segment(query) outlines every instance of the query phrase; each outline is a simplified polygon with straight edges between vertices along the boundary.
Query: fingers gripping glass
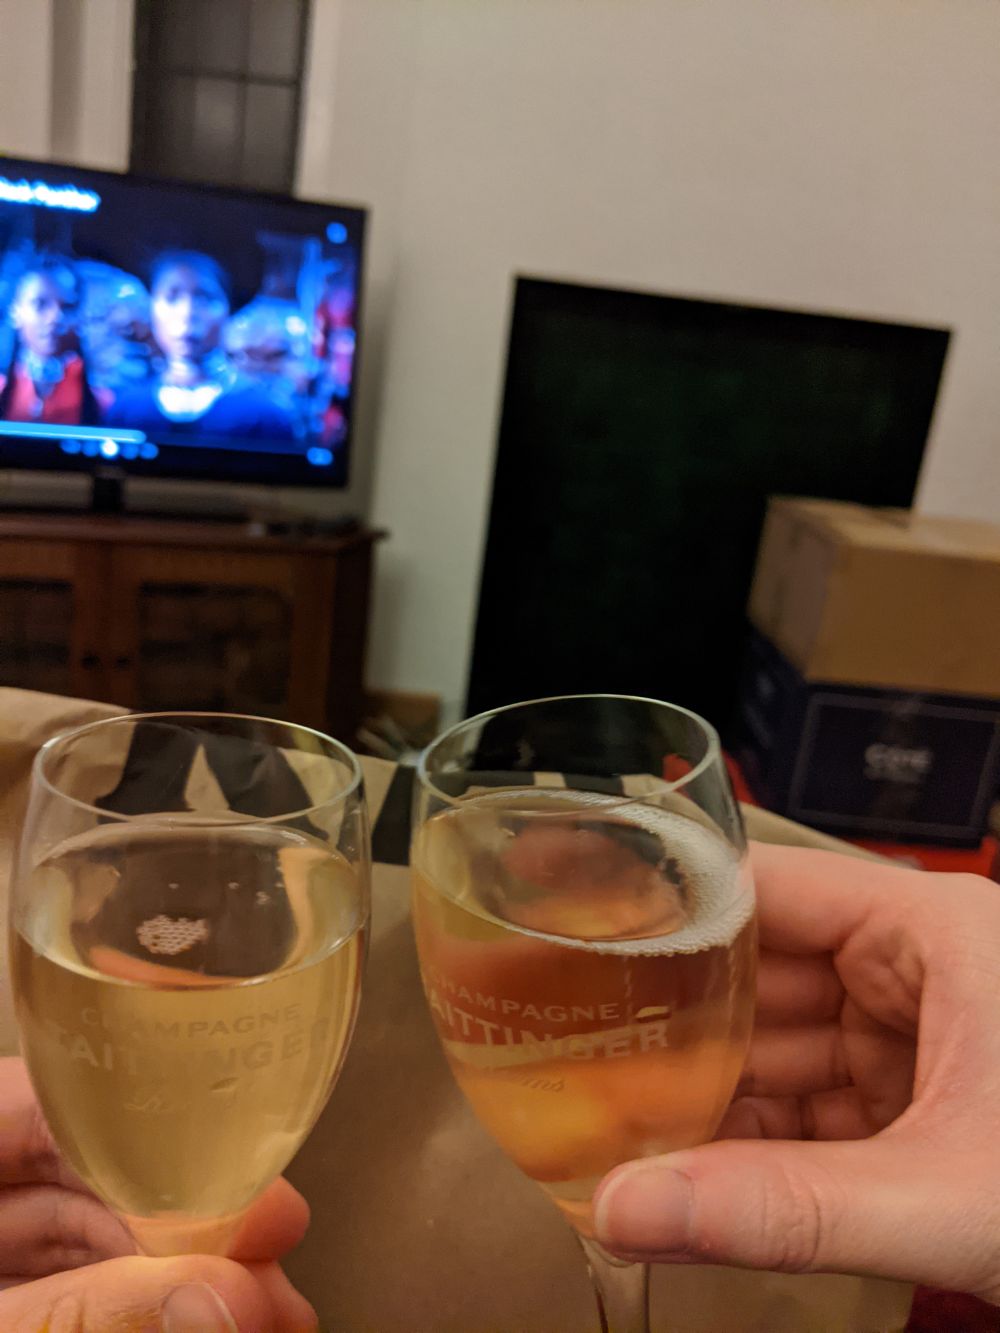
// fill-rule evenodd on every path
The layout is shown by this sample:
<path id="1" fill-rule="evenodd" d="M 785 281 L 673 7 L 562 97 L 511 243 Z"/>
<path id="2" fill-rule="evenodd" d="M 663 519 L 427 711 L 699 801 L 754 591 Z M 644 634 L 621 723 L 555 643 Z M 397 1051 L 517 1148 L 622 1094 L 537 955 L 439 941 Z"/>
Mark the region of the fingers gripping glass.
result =
<path id="1" fill-rule="evenodd" d="M 113 718 L 53 739 L 37 755 L 13 883 L 10 936 L 12 977 L 23 1048 L 33 1082 L 55 1140 L 76 1171 L 126 1222 L 146 1253 L 224 1252 L 249 1204 L 286 1167 L 328 1099 L 351 1037 L 359 996 L 368 906 L 369 841 L 359 765 L 348 749 L 318 733 L 288 724 L 238 716 L 162 714 Z"/>
<path id="2" fill-rule="evenodd" d="M 517 1164 L 548 1193 L 580 1237 L 595 1281 L 603 1329 L 638 1331 L 648 1328 L 646 1270 L 609 1257 L 593 1239 L 591 1199 L 605 1173 L 622 1162 L 699 1144 L 712 1137 L 736 1085 L 751 1030 L 756 958 L 754 898 L 740 819 L 714 730 L 687 710 L 654 701 L 614 696 L 577 696 L 520 704 L 469 720 L 440 737 L 422 757 L 417 787 L 412 856 L 415 930 L 427 999 L 452 1070 L 482 1123 Z"/>

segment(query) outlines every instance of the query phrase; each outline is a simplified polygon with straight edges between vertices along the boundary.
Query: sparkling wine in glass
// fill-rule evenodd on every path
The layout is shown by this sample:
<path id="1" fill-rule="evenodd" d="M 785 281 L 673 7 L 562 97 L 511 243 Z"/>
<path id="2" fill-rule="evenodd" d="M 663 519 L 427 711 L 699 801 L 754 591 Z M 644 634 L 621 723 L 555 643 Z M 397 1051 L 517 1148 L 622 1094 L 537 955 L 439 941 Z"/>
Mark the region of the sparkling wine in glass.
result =
<path id="1" fill-rule="evenodd" d="M 54 738 L 37 755 L 12 888 L 10 927 L 11 970 L 23 1051 L 45 1117 L 63 1154 L 88 1185 L 124 1219 L 145 1253 L 224 1252 L 248 1206 L 291 1160 L 328 1099 L 350 1041 L 359 1000 L 368 913 L 369 840 L 359 764 L 347 748 L 313 731 L 281 722 L 236 716 L 161 714 L 112 718 Z"/>
<path id="2" fill-rule="evenodd" d="M 450 1066 L 479 1119 L 513 1160 L 552 1197 L 581 1240 L 594 1278 L 603 1328 L 617 1333 L 648 1328 L 648 1275 L 643 1265 L 624 1263 L 606 1254 L 593 1238 L 591 1199 L 605 1173 L 622 1162 L 700 1144 L 712 1138 L 738 1081 L 751 1032 L 757 949 L 754 898 L 741 823 L 713 728 L 684 709 L 648 700 L 611 696 L 576 696 L 520 704 L 464 722 L 432 743 L 420 764 L 412 848 L 414 920 L 424 988 Z"/>

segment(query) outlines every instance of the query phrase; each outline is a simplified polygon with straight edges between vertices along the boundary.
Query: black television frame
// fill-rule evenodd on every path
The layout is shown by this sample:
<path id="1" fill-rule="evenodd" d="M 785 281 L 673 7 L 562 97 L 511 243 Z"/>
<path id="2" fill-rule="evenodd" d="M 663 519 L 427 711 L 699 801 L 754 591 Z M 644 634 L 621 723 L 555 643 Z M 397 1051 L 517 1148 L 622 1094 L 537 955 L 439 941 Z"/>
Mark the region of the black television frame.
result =
<path id="1" fill-rule="evenodd" d="M 363 205 L 306 199 L 271 191 L 237 188 L 131 172 L 116 172 L 59 162 L 20 158 L 0 153 L 0 174 L 47 178 L 54 184 L 71 184 L 98 189 L 101 181 L 147 186 L 186 195 L 196 194 L 253 205 L 257 201 L 304 212 L 312 210 L 327 223 L 339 219 L 356 231 L 357 274 L 355 308 L 356 343 L 353 360 L 350 395 L 347 400 L 347 433 L 341 449 L 341 464 L 328 470 L 308 464 L 303 455 L 259 452 L 268 465 L 242 471 L 237 464 L 245 455 L 243 446 L 225 447 L 171 445 L 170 440 L 153 440 L 161 452 L 152 460 L 79 456 L 62 453 L 58 437 L 49 444 L 35 436 L 0 435 L 0 470 L 84 474 L 95 478 L 94 508 L 120 508 L 120 484 L 128 477 L 150 480 L 179 480 L 344 491 L 350 484 L 351 460 L 356 439 L 355 411 L 364 340 L 365 258 L 369 209 Z M 73 438 L 72 428 L 61 438 Z"/>

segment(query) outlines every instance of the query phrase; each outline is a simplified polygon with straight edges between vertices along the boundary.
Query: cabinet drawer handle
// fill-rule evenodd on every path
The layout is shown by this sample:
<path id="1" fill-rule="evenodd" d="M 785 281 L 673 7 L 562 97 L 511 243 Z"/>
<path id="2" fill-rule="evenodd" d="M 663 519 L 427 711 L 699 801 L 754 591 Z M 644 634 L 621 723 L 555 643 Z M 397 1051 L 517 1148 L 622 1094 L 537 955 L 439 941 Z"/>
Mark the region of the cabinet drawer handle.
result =
<path id="1" fill-rule="evenodd" d="M 81 655 L 80 663 L 83 668 L 88 670 L 92 670 L 100 667 L 101 663 L 100 657 L 96 653 L 89 652 Z"/>
<path id="2" fill-rule="evenodd" d="M 118 669 L 126 669 L 132 666 L 132 658 L 127 655 L 117 655 L 114 660 L 114 666 Z"/>

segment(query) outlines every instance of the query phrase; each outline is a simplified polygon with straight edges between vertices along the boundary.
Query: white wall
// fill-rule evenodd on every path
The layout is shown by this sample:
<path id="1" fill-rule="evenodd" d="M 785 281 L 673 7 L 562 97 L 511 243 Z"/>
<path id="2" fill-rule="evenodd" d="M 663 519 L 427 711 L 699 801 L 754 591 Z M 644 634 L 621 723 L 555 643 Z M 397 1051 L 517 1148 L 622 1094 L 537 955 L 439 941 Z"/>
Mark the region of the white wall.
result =
<path id="1" fill-rule="evenodd" d="M 49 156 L 51 129 L 52 0 L 0 0 L 0 153 L 36 158 Z"/>
<path id="2" fill-rule="evenodd" d="M 51 155 L 54 159 L 107 170 L 125 170 L 128 164 L 131 114 L 133 0 L 51 0 L 53 17 Z"/>
<path id="3" fill-rule="evenodd" d="M 38 159 L 50 158 L 109 169 L 122 169 L 127 165 L 130 124 L 133 0 L 0 0 L 0 152 Z"/>
<path id="4" fill-rule="evenodd" d="M 373 257 L 377 325 L 391 312 L 377 422 L 373 517 L 393 531 L 381 555 L 370 673 L 374 685 L 439 691 L 455 706 L 463 695 L 490 483 L 512 272 L 519 271 L 663 291 L 949 325 L 957 330 L 919 499 L 932 510 L 1000 518 L 1000 97 L 1000 6 L 990 0 L 353 0 L 318 0 L 313 59 L 327 62 L 307 101 L 302 193 L 360 198 L 373 206 L 377 240 Z"/>

